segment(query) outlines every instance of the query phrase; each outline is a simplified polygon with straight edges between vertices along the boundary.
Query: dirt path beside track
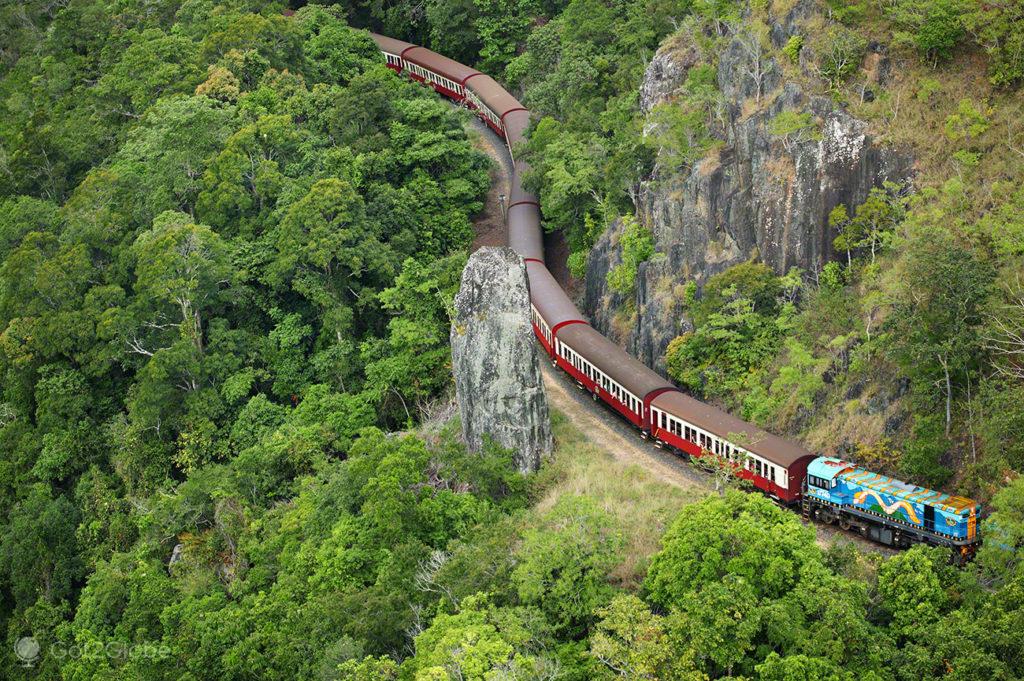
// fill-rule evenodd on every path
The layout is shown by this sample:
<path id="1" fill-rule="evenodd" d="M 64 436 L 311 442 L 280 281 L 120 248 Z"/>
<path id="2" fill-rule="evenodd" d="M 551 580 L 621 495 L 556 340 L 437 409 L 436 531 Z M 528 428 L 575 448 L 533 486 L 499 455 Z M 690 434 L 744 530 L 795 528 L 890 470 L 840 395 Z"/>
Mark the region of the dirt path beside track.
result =
<path id="1" fill-rule="evenodd" d="M 602 402 L 595 402 L 587 392 L 581 390 L 566 376 L 542 358 L 542 371 L 549 403 L 555 408 L 565 414 L 594 445 L 608 452 L 618 460 L 643 467 L 662 481 L 685 488 L 710 490 L 710 481 L 699 472 L 687 466 L 676 457 L 655 447 L 649 442 L 641 438 L 638 431 L 609 411 Z"/>
<path id="2" fill-rule="evenodd" d="M 473 136 L 474 146 L 488 155 L 494 161 L 490 171 L 491 185 L 485 200 L 484 210 L 474 219 L 475 237 L 470 248 L 470 253 L 484 246 L 503 246 L 507 244 L 507 231 L 501 199 L 502 195 L 509 197 L 509 185 L 512 170 L 510 160 L 503 141 L 475 115 L 468 126 Z"/>

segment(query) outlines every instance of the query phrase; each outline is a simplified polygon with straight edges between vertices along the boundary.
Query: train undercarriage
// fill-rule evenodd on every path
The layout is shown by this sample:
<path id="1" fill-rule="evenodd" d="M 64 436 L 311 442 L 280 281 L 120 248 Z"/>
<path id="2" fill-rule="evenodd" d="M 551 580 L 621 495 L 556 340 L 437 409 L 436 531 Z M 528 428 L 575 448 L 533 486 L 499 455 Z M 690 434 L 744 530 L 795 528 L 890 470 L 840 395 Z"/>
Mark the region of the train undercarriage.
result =
<path id="1" fill-rule="evenodd" d="M 967 562 L 973 555 L 978 543 L 959 541 L 895 520 L 862 512 L 855 509 L 823 503 L 805 495 L 800 504 L 802 516 L 807 520 L 837 526 L 844 531 L 853 532 L 871 541 L 903 550 L 917 544 L 924 544 L 952 549 L 956 562 Z"/>

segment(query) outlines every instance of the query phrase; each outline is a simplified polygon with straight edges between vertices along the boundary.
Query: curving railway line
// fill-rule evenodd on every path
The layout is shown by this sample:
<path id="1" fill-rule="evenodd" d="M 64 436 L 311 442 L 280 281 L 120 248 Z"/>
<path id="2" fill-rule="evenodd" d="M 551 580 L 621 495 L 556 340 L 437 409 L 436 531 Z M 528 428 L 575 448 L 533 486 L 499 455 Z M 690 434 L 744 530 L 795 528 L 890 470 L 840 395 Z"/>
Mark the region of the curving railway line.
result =
<path id="1" fill-rule="evenodd" d="M 800 509 L 806 517 L 839 527 L 880 543 L 897 547 L 923 543 L 950 547 L 966 559 L 981 542 L 977 524 L 980 507 L 972 500 L 916 486 L 863 469 L 850 462 L 814 454 L 798 444 L 778 437 L 691 397 L 593 329 L 549 271 L 545 262 L 539 200 L 521 184 L 529 165 L 514 156 L 530 123 L 530 111 L 490 76 L 418 45 L 371 33 L 390 69 L 420 82 L 473 111 L 505 141 L 512 163 L 507 214 L 508 243 L 525 261 L 530 285 L 532 325 L 539 342 L 553 365 L 566 373 L 596 401 L 603 401 L 645 437 L 683 457 L 712 457 L 779 503 Z"/>

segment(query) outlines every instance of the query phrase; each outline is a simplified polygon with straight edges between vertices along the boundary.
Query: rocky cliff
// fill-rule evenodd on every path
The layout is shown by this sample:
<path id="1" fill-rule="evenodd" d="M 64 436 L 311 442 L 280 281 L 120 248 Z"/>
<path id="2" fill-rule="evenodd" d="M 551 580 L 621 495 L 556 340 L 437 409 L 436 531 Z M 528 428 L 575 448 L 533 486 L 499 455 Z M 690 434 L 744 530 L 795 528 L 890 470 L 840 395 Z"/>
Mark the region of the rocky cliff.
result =
<path id="1" fill-rule="evenodd" d="M 510 248 L 483 247 L 471 256 L 463 272 L 460 290 L 455 299 L 455 317 L 451 332 L 452 362 L 464 441 L 472 451 L 479 451 L 487 437 L 515 452 L 517 466 L 524 474 L 538 469 L 542 457 L 550 453 L 553 444 L 548 407 L 530 319 L 529 291 L 524 263 Z"/>
<path id="2" fill-rule="evenodd" d="M 879 144 L 867 131 L 867 125 L 849 114 L 829 97 L 808 93 L 807 78 L 787 79 L 779 62 L 766 49 L 755 78 L 747 36 L 734 35 L 717 56 L 717 80 L 722 102 L 713 131 L 722 141 L 708 156 L 680 171 L 659 165 L 645 184 L 636 209 L 654 235 L 659 256 L 640 266 L 633 316 L 625 320 L 618 312 L 624 302 L 606 290 L 605 273 L 616 264 L 619 230 L 614 226 L 601 237 L 588 258 L 585 309 L 597 328 L 612 335 L 648 364 L 663 371 L 664 351 L 670 340 L 691 327 L 678 306 L 680 286 L 693 279 L 700 287 L 708 277 L 749 258 L 759 258 L 780 274 L 795 266 L 812 274 L 831 258 L 834 235 L 828 225 L 828 214 L 841 202 L 851 208 L 864 200 L 871 188 L 887 180 L 906 183 L 912 175 L 912 158 L 906 153 Z M 705 59 L 695 41 L 680 33 L 665 43 L 650 63 L 640 90 L 641 107 L 646 113 L 659 103 L 673 101 L 691 68 Z M 787 16 L 770 24 L 767 40 L 776 48 L 782 47 L 813 9 L 813 2 L 800 0 Z M 795 135 L 774 135 L 770 124 L 783 110 L 810 115 L 811 126 Z M 884 73 L 885 55 L 868 52 L 874 79 Z"/>

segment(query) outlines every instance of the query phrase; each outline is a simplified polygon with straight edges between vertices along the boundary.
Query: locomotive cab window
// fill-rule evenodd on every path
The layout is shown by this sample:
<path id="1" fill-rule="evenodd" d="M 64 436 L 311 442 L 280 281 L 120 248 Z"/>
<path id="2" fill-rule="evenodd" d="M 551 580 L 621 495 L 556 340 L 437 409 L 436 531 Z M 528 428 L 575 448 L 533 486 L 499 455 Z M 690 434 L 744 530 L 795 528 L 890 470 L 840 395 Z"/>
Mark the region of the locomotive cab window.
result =
<path id="1" fill-rule="evenodd" d="M 813 475 L 809 475 L 807 479 L 809 485 L 823 489 L 831 489 L 830 481 Z"/>

